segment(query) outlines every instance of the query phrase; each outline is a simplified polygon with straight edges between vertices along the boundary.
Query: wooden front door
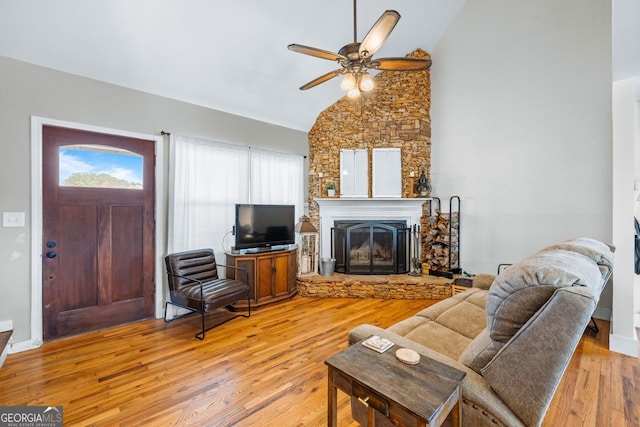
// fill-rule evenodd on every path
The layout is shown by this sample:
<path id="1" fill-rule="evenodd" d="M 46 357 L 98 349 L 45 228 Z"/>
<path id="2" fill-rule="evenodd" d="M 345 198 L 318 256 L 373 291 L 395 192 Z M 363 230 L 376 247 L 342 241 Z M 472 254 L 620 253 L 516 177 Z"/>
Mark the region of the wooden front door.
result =
<path id="1" fill-rule="evenodd" d="M 48 340 L 154 316 L 154 245 L 155 143 L 151 141 L 51 126 L 43 126 L 43 240 L 42 244 L 43 280 L 43 320 L 44 339 Z"/>

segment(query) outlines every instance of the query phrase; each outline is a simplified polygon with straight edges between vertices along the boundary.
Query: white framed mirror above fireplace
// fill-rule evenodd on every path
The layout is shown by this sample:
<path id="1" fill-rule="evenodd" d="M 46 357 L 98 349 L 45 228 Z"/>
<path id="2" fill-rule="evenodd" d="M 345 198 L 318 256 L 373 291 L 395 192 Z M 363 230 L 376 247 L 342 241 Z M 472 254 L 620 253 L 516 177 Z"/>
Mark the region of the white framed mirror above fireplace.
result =
<path id="1" fill-rule="evenodd" d="M 372 151 L 372 197 L 401 197 L 402 193 L 402 181 L 401 148 L 374 148 Z"/>
<path id="2" fill-rule="evenodd" d="M 368 149 L 340 149 L 340 197 L 368 197 L 369 192 L 368 169 Z"/>
<path id="3" fill-rule="evenodd" d="M 373 148 L 371 153 L 372 191 L 372 197 L 395 197 L 400 198 L 402 194 L 402 164 L 400 148 Z M 365 198 L 369 197 L 369 149 L 340 149 L 340 197 L 354 197 Z"/>

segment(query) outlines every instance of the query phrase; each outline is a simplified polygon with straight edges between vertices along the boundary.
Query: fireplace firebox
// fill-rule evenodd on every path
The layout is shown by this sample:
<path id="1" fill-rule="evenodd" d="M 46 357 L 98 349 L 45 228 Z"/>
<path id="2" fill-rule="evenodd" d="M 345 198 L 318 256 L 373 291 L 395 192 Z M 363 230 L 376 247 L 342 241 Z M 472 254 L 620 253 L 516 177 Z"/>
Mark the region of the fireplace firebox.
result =
<path id="1" fill-rule="evenodd" d="M 404 220 L 352 220 L 350 221 L 334 221 L 334 226 L 331 230 L 331 243 L 332 257 L 336 259 L 335 271 L 348 274 L 397 274 L 406 273 L 410 270 L 411 242 L 410 230 Z"/>

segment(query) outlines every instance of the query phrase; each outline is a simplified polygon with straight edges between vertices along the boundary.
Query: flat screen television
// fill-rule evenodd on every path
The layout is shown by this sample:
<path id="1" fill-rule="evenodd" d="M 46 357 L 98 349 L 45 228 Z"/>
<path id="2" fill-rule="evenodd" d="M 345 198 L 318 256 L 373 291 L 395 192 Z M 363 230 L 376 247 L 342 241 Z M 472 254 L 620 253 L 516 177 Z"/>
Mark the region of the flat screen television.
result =
<path id="1" fill-rule="evenodd" d="M 241 204 L 236 204 L 235 211 L 235 249 L 270 248 L 274 246 L 287 245 L 295 243 L 295 205 L 289 205 Z"/>

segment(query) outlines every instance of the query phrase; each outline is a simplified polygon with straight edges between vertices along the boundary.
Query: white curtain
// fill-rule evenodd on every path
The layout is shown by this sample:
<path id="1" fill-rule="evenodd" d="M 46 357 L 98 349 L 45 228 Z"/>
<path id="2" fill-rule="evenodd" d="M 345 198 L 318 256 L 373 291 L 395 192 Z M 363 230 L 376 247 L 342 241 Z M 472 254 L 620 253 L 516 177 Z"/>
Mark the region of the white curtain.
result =
<path id="1" fill-rule="evenodd" d="M 170 139 L 170 160 L 168 226 L 168 253 L 201 248 L 213 248 L 220 262 L 224 263 L 223 253 L 233 245 L 232 227 L 235 221 L 235 203 L 292 204 L 296 206 L 296 218 L 303 214 L 303 160 L 301 156 L 280 153 L 182 136 L 172 135 Z"/>
<path id="2" fill-rule="evenodd" d="M 296 206 L 296 219 L 303 214 L 303 158 L 299 156 L 256 149 L 251 148 L 251 186 L 250 197 L 251 203 L 266 204 L 291 204 Z"/>

